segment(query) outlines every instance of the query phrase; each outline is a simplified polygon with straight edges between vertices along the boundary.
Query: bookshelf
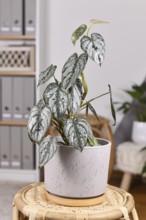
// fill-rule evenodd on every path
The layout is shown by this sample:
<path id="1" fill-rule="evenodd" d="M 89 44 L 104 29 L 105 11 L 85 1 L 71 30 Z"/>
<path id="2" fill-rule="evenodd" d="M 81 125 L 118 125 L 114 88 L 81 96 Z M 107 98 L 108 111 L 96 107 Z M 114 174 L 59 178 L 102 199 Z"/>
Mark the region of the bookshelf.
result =
<path id="1" fill-rule="evenodd" d="M 36 56 L 37 47 L 36 38 L 36 34 L 24 35 L 1 35 L 1 31 L 0 33 L 0 48 L 5 47 L 24 47 L 28 48 L 30 47 L 34 47 L 34 51 L 30 61 L 28 62 L 33 65 L 31 66 L 30 66 L 30 70 L 24 70 L 20 68 L 15 69 L 11 68 L 7 70 L 7 68 L 3 70 L 0 65 L 0 79 L 12 77 L 13 78 L 22 78 L 20 77 L 34 79 L 34 84 L 36 81 L 36 73 L 37 69 L 36 64 Z M 38 157 L 37 150 L 37 146 L 34 147 L 34 144 L 32 143 L 33 147 L 33 149 L 32 147 L 34 157 L 33 160 L 34 165 L 35 166 L 30 169 L 28 169 L 22 166 L 17 168 L 13 167 L 12 165 L 7 167 L 3 167 L 1 162 L 0 165 L 0 181 L 2 180 L 15 181 L 34 182 L 39 181 L 40 176 L 37 163 Z M 7 120 L 1 119 L 0 122 L 0 132 L 3 127 L 10 129 L 16 128 L 20 128 L 22 132 L 22 130 L 27 127 L 27 121 L 26 119 L 22 120 Z M 35 84 L 34 85 L 34 99 L 36 102 L 36 97 Z M 21 157 L 22 157 L 24 150 L 21 149 Z M 0 147 L 0 157 L 1 155 L 1 145 Z M 37 6 L 37 0 L 36 2 L 36 8 Z M 13 151 L 12 150 L 10 147 L 10 151 Z M 35 68 L 31 68 L 32 66 Z M 11 129 L 10 131 L 12 134 Z M 22 138 L 21 141 L 19 142 L 22 142 Z"/>
<path id="2" fill-rule="evenodd" d="M 35 40 L 35 36 L 33 35 L 17 35 L 19 36 L 10 35 L 6 36 L 8 35 L 1 35 L 0 37 L 0 41 L 10 41 L 17 40 L 15 41 L 19 40 L 17 41 L 22 40 L 29 40 L 34 41 Z"/>

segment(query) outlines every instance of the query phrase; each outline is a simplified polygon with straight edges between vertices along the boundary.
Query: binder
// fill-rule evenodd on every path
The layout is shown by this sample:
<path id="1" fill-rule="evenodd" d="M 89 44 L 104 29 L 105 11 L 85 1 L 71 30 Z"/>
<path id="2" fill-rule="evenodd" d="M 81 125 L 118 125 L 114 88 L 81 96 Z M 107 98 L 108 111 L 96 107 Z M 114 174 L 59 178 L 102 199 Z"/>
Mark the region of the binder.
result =
<path id="1" fill-rule="evenodd" d="M 23 119 L 23 77 L 19 76 L 21 77 L 14 77 L 13 80 L 13 96 L 12 101 L 13 99 L 13 120 L 18 121 L 22 121 Z"/>
<path id="2" fill-rule="evenodd" d="M 1 128 L 0 126 L 0 145 L 1 149 L 0 150 L 1 151 L 0 158 L 0 167 L 3 168 L 10 168 L 10 127 L 6 126 L 2 126 Z"/>
<path id="3" fill-rule="evenodd" d="M 2 78 L 0 76 L 0 120 L 2 120 Z"/>
<path id="4" fill-rule="evenodd" d="M 35 158 L 34 155 L 34 145 L 30 140 L 28 136 L 27 129 L 26 127 L 22 127 L 22 168 L 25 169 L 34 169 L 34 161 L 35 163 L 34 158 Z"/>
<path id="5" fill-rule="evenodd" d="M 35 94 L 35 81 L 34 77 L 25 77 L 24 80 L 24 116 L 23 114 L 24 120 L 28 120 L 28 117 L 30 113 L 31 108 L 34 106 Z"/>
<path id="6" fill-rule="evenodd" d="M 22 35 L 22 29 L 23 21 L 22 23 L 23 16 L 22 12 L 23 12 L 22 8 L 23 10 L 22 0 L 11 0 L 11 34 L 14 35 Z"/>
<path id="7" fill-rule="evenodd" d="M 33 35 L 35 34 L 36 22 L 36 0 L 25 0 L 24 6 L 25 4 L 25 12 L 24 10 L 25 19 L 24 17 L 25 23 L 24 21 L 25 25 L 24 29 L 25 31 L 25 35 Z"/>
<path id="8" fill-rule="evenodd" d="M 11 127 L 11 151 L 10 158 L 11 164 L 11 168 L 16 169 L 20 169 L 21 167 L 21 127 Z"/>
<path id="9" fill-rule="evenodd" d="M 0 29 L 1 36 L 2 35 L 9 35 L 11 31 L 11 0 L 0 0 L 0 26 L 1 24 Z"/>
<path id="10" fill-rule="evenodd" d="M 0 78 L 2 79 L 1 88 L 2 86 L 2 119 L 3 121 L 8 120 L 12 120 L 12 91 L 13 93 L 12 89 L 13 91 L 12 86 L 12 77 L 4 77 Z"/>

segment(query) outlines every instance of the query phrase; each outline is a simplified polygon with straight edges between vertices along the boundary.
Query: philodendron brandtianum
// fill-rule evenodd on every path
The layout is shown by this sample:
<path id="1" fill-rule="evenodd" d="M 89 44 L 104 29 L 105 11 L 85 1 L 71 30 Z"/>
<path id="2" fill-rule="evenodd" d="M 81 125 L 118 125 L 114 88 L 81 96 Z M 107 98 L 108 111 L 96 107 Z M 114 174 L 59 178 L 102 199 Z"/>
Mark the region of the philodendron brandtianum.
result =
<path id="1" fill-rule="evenodd" d="M 97 33 L 93 33 L 89 36 L 89 31 L 91 28 L 91 26 L 97 23 L 104 23 L 101 21 L 91 20 L 91 25 L 88 29 L 86 25 L 81 25 L 72 35 L 72 43 L 75 44 L 80 38 L 80 47 L 83 52 L 79 56 L 77 53 L 73 53 L 68 59 L 65 63 L 62 69 L 62 76 L 60 81 L 56 80 L 55 73 L 57 66 L 55 65 L 51 65 L 44 71 L 40 75 L 38 85 L 39 86 L 43 84 L 53 78 L 54 82 L 51 81 L 47 86 L 43 94 L 43 98 L 32 108 L 28 121 L 28 133 L 31 140 L 39 145 L 39 165 L 42 166 L 46 164 L 53 156 L 57 150 L 59 145 L 57 137 L 53 137 L 48 134 L 48 129 L 52 126 L 56 128 L 61 135 L 64 144 L 70 145 L 79 150 L 82 151 L 87 144 L 91 146 L 97 145 L 96 139 L 94 137 L 90 126 L 88 122 L 80 114 L 81 110 L 85 108 L 86 110 L 90 109 L 95 116 L 98 117 L 95 110 L 91 104 L 92 101 L 101 96 L 108 94 L 110 95 L 111 106 L 112 114 L 115 121 L 115 114 L 112 102 L 111 90 L 109 85 L 109 91 L 90 100 L 86 101 L 85 100 L 88 90 L 84 75 L 84 70 L 89 58 L 97 63 L 101 65 L 104 59 L 105 53 L 105 43 L 103 37 Z"/>

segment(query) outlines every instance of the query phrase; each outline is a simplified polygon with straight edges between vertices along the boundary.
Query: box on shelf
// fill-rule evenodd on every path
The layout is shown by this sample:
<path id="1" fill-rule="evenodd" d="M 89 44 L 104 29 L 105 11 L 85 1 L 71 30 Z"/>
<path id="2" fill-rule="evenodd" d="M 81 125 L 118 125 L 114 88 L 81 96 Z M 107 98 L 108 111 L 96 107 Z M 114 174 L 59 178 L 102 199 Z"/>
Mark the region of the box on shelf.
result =
<path id="1" fill-rule="evenodd" d="M 34 55 L 35 51 L 33 50 L 35 50 L 34 46 L 8 46 L 4 47 L 0 47 L 0 71 L 34 71 L 35 69 Z"/>

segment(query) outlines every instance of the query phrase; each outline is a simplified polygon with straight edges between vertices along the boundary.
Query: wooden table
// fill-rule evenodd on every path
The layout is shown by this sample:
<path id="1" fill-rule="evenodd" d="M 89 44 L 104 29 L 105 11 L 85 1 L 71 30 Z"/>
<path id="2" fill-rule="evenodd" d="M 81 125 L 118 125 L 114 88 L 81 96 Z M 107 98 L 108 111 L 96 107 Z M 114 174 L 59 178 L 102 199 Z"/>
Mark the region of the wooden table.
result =
<path id="1" fill-rule="evenodd" d="M 44 187 L 44 183 L 37 183 L 26 186 L 22 189 L 15 195 L 13 203 L 13 220 L 71 220 L 114 220 L 121 219 L 130 220 L 130 219 L 134 220 L 138 220 L 137 212 L 136 212 L 134 200 L 132 195 L 123 190 L 119 188 L 108 185 L 107 190 L 105 196 L 105 201 L 102 203 L 97 205 L 81 207 L 72 207 L 59 205 L 52 202 L 48 200 L 47 192 Z"/>

